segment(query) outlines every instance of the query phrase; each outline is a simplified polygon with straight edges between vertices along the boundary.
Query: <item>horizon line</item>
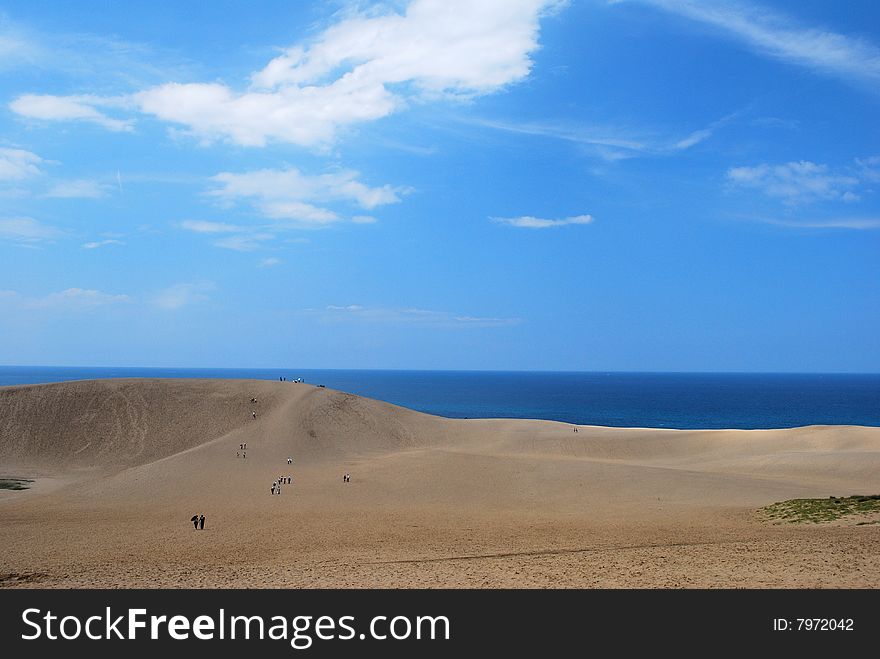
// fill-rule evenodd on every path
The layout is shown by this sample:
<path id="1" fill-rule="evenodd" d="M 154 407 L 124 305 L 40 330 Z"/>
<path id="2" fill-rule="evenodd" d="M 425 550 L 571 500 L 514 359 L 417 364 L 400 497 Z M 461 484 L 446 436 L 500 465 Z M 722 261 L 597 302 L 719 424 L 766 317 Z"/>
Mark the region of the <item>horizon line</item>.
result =
<path id="1" fill-rule="evenodd" d="M 330 368 L 300 367 L 188 366 L 98 365 L 20 364 L 0 364 L 0 369 L 9 368 L 47 368 L 70 369 L 145 369 L 168 370 L 208 370 L 251 371 L 259 370 L 280 371 L 302 370 L 307 371 L 325 371 L 392 372 L 483 373 L 551 373 L 588 374 L 674 375 L 853 375 L 880 376 L 879 371 L 754 371 L 744 370 L 740 371 L 722 370 L 621 370 L 609 369 L 591 370 L 569 369 L 498 369 L 414 368 Z"/>

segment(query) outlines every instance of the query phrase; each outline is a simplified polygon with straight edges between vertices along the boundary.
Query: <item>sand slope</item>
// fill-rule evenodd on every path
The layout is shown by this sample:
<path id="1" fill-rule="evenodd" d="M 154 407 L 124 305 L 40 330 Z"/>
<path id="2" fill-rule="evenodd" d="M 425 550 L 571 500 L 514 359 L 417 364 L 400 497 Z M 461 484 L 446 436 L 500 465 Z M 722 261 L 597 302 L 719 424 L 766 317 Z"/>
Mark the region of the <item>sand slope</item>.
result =
<path id="1" fill-rule="evenodd" d="M 0 491 L 0 519 L 5 547 L 0 563 L 0 586 L 246 586 L 727 587 L 880 587 L 880 524 L 771 525 L 756 515 L 756 508 L 787 498 L 880 492 L 880 429 L 838 426 L 766 431 L 686 431 L 581 427 L 576 434 L 570 424 L 522 420 L 449 420 L 326 389 L 288 382 L 130 379 L 0 388 L 0 475 L 37 478 L 31 491 Z M 296 482 L 274 497 L 268 491 L 274 478 L 290 474 Z M 197 511 L 207 515 L 206 530 L 195 532 L 188 520 Z M 344 472 L 352 473 L 351 484 L 341 483 Z M 235 457 L 246 442 L 247 458 Z"/>

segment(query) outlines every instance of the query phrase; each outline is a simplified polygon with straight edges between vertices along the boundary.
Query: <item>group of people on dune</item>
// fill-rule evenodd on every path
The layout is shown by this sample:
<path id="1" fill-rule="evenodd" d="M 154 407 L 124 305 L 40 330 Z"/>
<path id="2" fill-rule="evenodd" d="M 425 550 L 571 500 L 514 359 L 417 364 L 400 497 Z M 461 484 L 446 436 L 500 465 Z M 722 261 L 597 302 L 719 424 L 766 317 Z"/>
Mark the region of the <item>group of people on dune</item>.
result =
<path id="1" fill-rule="evenodd" d="M 292 476 L 288 475 L 286 476 L 280 476 L 272 482 L 270 489 L 272 495 L 280 494 L 282 485 L 286 484 L 288 485 L 292 484 Z M 196 530 L 204 529 L 205 517 L 203 514 L 196 514 L 191 519 Z M 247 443 L 239 443 L 239 449 L 236 453 L 236 457 L 246 458 Z M 344 473 L 342 482 L 347 483 L 351 483 L 351 477 L 349 473 Z M 288 466 L 293 464 L 293 457 L 286 458 Z M 258 402 L 256 397 L 251 397 L 250 402 L 255 405 Z M 252 418 L 256 420 L 256 410 L 252 410 Z"/>

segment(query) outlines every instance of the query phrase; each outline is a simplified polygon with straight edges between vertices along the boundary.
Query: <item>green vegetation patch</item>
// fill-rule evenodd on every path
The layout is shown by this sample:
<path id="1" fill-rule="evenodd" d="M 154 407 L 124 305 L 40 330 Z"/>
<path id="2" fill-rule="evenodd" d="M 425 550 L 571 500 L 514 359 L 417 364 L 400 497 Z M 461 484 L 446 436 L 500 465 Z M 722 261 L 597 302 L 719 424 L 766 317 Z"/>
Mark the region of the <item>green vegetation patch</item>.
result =
<path id="1" fill-rule="evenodd" d="M 833 496 L 821 499 L 794 499 L 776 503 L 759 510 L 765 517 L 778 523 L 796 523 L 805 522 L 818 523 L 836 520 L 849 515 L 858 514 L 867 514 L 880 511 L 880 495 L 856 495 L 848 497 L 837 497 Z"/>
<path id="2" fill-rule="evenodd" d="M 34 481 L 30 479 L 6 478 L 0 478 L 0 489 L 17 490 L 24 490 L 29 488 L 29 484 Z"/>

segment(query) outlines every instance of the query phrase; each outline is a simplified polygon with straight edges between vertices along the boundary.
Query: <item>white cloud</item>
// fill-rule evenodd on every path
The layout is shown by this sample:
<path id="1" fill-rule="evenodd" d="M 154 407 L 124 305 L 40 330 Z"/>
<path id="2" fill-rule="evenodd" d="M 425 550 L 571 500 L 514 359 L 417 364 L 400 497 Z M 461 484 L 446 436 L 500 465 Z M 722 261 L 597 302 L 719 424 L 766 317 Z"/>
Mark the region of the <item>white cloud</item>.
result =
<path id="1" fill-rule="evenodd" d="M 835 200 L 846 201 L 855 201 L 859 198 L 853 191 L 861 182 L 854 176 L 831 173 L 827 165 L 814 163 L 809 161 L 798 161 L 774 166 L 763 164 L 752 167 L 735 167 L 728 170 L 727 178 L 731 183 L 743 187 L 757 189 L 769 196 L 781 199 L 788 205 L 806 204 L 819 201 Z"/>
<path id="2" fill-rule="evenodd" d="M 875 86 L 880 82 L 880 49 L 865 39 L 850 37 L 823 29 L 803 27 L 785 15 L 773 12 L 760 5 L 756 6 L 730 1 L 711 2 L 690 0 L 641 0 L 649 4 L 725 31 L 761 53 L 850 81 L 866 82 Z"/>
<path id="3" fill-rule="evenodd" d="M 648 130 L 637 131 L 629 128 L 560 122 L 520 122 L 467 118 L 459 121 L 469 124 L 517 134 L 538 136 L 570 142 L 607 161 L 616 161 L 646 155 L 672 155 L 690 148 L 709 139 L 721 128 L 741 116 L 746 109 L 740 109 L 712 122 L 706 127 L 693 131 L 684 138 L 657 137 L 656 131 Z"/>
<path id="4" fill-rule="evenodd" d="M 82 311 L 108 305 L 131 302 L 131 298 L 127 295 L 106 293 L 98 290 L 77 288 L 68 288 L 68 289 L 37 298 L 21 296 L 17 291 L 5 290 L 0 290 L 0 300 L 5 300 L 23 309 L 45 309 L 71 311 Z"/>
<path id="5" fill-rule="evenodd" d="M 31 42 L 23 32 L 10 24 L 4 16 L 0 15 L 0 70 L 12 68 L 17 65 L 32 65 L 38 53 Z"/>
<path id="6" fill-rule="evenodd" d="M 142 112 L 152 114 L 165 121 L 185 125 L 191 134 L 206 142 L 222 139 L 245 146 L 262 147 L 270 140 L 314 147 L 332 141 L 339 127 L 380 118 L 392 112 L 396 104 L 393 95 L 382 87 L 363 87 L 350 80 L 341 80 L 327 86 L 296 87 L 271 92 L 237 94 L 224 85 L 217 83 L 170 83 L 138 93 L 134 97 Z"/>
<path id="7" fill-rule="evenodd" d="M 441 327 L 494 327 L 516 325 L 522 321 L 517 318 L 480 317 L 442 311 L 436 311 L 417 308 L 391 308 L 371 307 L 355 304 L 348 305 L 329 305 L 320 310 L 305 310 L 310 315 L 317 316 L 325 321 L 338 322 L 365 322 L 385 324 L 408 324 Z"/>
<path id="8" fill-rule="evenodd" d="M 22 149 L 0 148 L 0 181 L 16 181 L 40 174 L 39 165 L 44 162 L 42 158 L 31 152 Z"/>
<path id="9" fill-rule="evenodd" d="M 81 248 L 90 250 L 109 245 L 124 245 L 125 243 L 119 240 L 115 239 L 106 239 L 104 240 L 84 243 Z"/>
<path id="10" fill-rule="evenodd" d="M 416 0 L 409 4 L 403 16 L 395 13 L 372 17 L 354 16 L 329 28 L 307 47 L 293 46 L 252 77 L 257 89 L 275 89 L 314 83 L 339 72 L 342 67 L 346 72 L 335 81 L 350 79 L 366 87 L 382 88 L 386 85 L 411 83 L 417 93 L 430 95 L 486 93 L 525 77 L 531 69 L 530 53 L 537 48 L 540 14 L 550 3 L 540 0 Z"/>
<path id="11" fill-rule="evenodd" d="M 372 224 L 377 222 L 377 219 L 375 217 L 367 215 L 356 215 L 351 218 L 353 223 L 360 224 Z"/>
<path id="12" fill-rule="evenodd" d="M 0 71 L 26 69 L 28 74 L 48 74 L 56 78 L 59 74 L 81 80 L 86 80 L 101 87 L 124 85 L 141 87 L 182 76 L 192 75 L 192 64 L 182 61 L 179 51 L 163 52 L 150 45 L 121 40 L 117 37 L 75 32 L 45 32 L 33 28 L 31 24 L 16 22 L 0 11 Z"/>
<path id="13" fill-rule="evenodd" d="M 72 180 L 68 181 L 62 181 L 53 185 L 45 195 L 49 197 L 66 198 L 99 198 L 107 195 L 108 191 L 108 187 L 95 181 L 87 180 Z"/>
<path id="14" fill-rule="evenodd" d="M 171 311 L 179 309 L 191 304 L 204 301 L 208 299 L 207 293 L 215 288 L 212 282 L 204 282 L 186 283 L 178 283 L 168 287 L 160 291 L 153 296 L 152 301 L 154 305 L 162 309 Z"/>
<path id="15" fill-rule="evenodd" d="M 180 227 L 186 230 L 198 233 L 232 233 L 245 231 L 246 227 L 224 223 L 196 220 L 186 220 L 180 223 Z"/>
<path id="16" fill-rule="evenodd" d="M 130 296 L 119 294 L 111 294 L 92 289 L 68 288 L 68 289 L 39 298 L 21 298 L 21 303 L 23 307 L 31 309 L 56 309 L 76 311 L 87 310 L 102 306 L 121 303 L 127 303 L 131 301 Z"/>
<path id="17" fill-rule="evenodd" d="M 393 11 L 364 13 L 351 12 L 308 43 L 293 45 L 251 76 L 251 88 L 241 93 L 222 83 L 166 83 L 122 98 L 23 96 L 12 102 L 11 109 L 25 116 L 44 119 L 92 121 L 112 130 L 129 130 L 131 122 L 113 118 L 98 109 L 102 104 L 130 103 L 142 112 L 179 126 L 203 141 L 225 140 L 248 146 L 262 146 L 272 140 L 316 148 L 332 143 L 339 131 L 353 125 L 382 118 L 411 104 L 441 98 L 467 98 L 496 91 L 527 77 L 532 67 L 531 55 L 538 47 L 539 17 L 561 3 L 550 0 L 412 0 L 401 14 Z"/>
<path id="18" fill-rule="evenodd" d="M 264 242 L 275 239 L 275 234 L 264 232 L 254 232 L 252 233 L 240 234 L 221 239 L 214 242 L 213 245 L 222 248 L 245 252 L 254 251 L 260 248 Z"/>
<path id="19" fill-rule="evenodd" d="M 865 158 L 857 158 L 856 163 L 859 169 L 859 176 L 864 180 L 877 183 L 880 183 L 880 156 L 872 156 Z"/>
<path id="20" fill-rule="evenodd" d="M 275 234 L 256 228 L 219 222 L 196 220 L 186 220 L 180 223 L 180 228 L 197 233 L 213 235 L 222 234 L 229 234 L 225 237 L 215 240 L 212 244 L 217 247 L 239 251 L 253 251 L 259 249 L 262 244 L 275 238 Z"/>
<path id="21" fill-rule="evenodd" d="M 529 216 L 524 216 L 508 218 L 496 217 L 489 218 L 496 223 L 520 228 L 539 229 L 551 228 L 569 225 L 585 225 L 593 222 L 593 217 L 590 215 L 581 215 L 560 219 L 546 219 Z"/>
<path id="22" fill-rule="evenodd" d="M 712 129 L 707 128 L 695 131 L 683 139 L 677 142 L 674 146 L 675 149 L 680 150 L 686 149 L 702 142 L 711 137 L 713 133 Z"/>
<path id="23" fill-rule="evenodd" d="M 62 231 L 54 227 L 43 224 L 32 218 L 22 217 L 14 218 L 0 218 L 0 240 L 6 240 L 31 245 L 59 238 L 64 235 Z"/>
<path id="24" fill-rule="evenodd" d="M 338 201 L 345 201 L 367 209 L 400 201 L 400 195 L 408 190 L 385 185 L 380 187 L 370 187 L 358 180 L 358 173 L 350 170 L 313 176 L 302 174 L 298 169 L 291 168 L 284 170 L 261 170 L 240 174 L 225 172 L 211 178 L 219 187 L 208 194 L 229 203 L 246 198 L 264 215 L 274 219 L 291 220 L 302 226 L 319 226 L 339 221 L 341 217 L 334 211 L 314 204 Z"/>
<path id="25" fill-rule="evenodd" d="M 116 119 L 98 110 L 96 106 L 113 106 L 126 105 L 124 99 L 86 95 L 74 96 L 62 96 L 25 94 L 12 101 L 9 106 L 12 111 L 27 118 L 51 121 L 82 121 L 94 123 L 112 131 L 128 131 L 132 129 L 134 123 L 130 120 Z"/>
<path id="26" fill-rule="evenodd" d="M 648 152 L 652 152 L 658 149 L 658 145 L 651 144 L 625 131 L 615 127 L 605 127 L 555 122 L 517 122 L 467 118 L 466 123 L 512 133 L 536 136 L 562 140 L 593 149 L 597 155 L 608 160 L 617 160 Z"/>
<path id="27" fill-rule="evenodd" d="M 329 311 L 346 311 L 357 312 L 362 311 L 366 308 L 360 305 L 351 304 L 353 305 L 346 305 L 342 306 L 338 305 L 327 305 L 326 309 Z"/>
<path id="28" fill-rule="evenodd" d="M 818 229 L 838 229 L 861 230 L 869 230 L 880 229 L 880 217 L 867 217 L 839 218 L 804 220 L 763 218 L 751 218 L 764 223 L 793 228 Z"/>
<path id="29" fill-rule="evenodd" d="M 256 204 L 263 214 L 274 219 L 286 219 L 310 225 L 318 225 L 329 224 L 340 220 L 340 216 L 335 212 L 306 203 L 297 201 L 264 201 Z"/>
<path id="30" fill-rule="evenodd" d="M 268 268 L 273 267 L 282 263 L 282 262 L 279 258 L 271 257 L 262 259 L 258 264 L 258 267 L 263 268 Z"/>

